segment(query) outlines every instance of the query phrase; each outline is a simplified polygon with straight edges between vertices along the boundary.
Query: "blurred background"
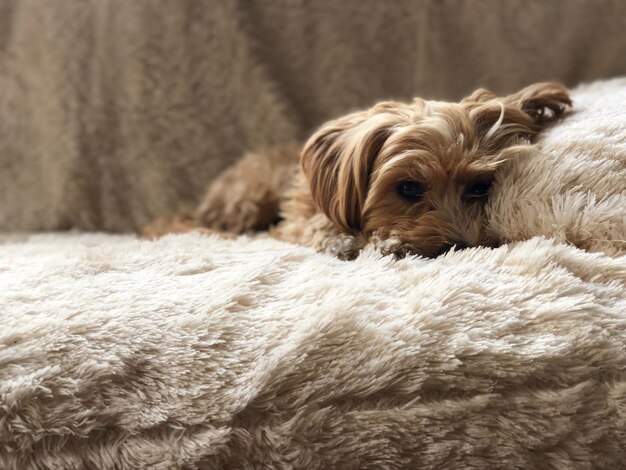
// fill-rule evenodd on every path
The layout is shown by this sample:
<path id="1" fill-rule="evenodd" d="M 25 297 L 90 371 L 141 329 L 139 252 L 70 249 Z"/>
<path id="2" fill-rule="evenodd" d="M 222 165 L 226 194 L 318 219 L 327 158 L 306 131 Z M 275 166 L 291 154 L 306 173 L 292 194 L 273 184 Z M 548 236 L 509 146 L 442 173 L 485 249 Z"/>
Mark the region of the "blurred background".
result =
<path id="1" fill-rule="evenodd" d="M 133 231 L 155 217 L 195 206 L 211 178 L 246 151 L 290 141 L 301 141 L 323 121 L 385 99 L 407 100 L 415 96 L 454 101 L 482 86 L 504 94 L 536 81 L 557 80 L 570 85 L 626 74 L 626 1 L 620 0 L 119 0 L 0 0 L 0 231 L 85 229 L 83 230 Z"/>

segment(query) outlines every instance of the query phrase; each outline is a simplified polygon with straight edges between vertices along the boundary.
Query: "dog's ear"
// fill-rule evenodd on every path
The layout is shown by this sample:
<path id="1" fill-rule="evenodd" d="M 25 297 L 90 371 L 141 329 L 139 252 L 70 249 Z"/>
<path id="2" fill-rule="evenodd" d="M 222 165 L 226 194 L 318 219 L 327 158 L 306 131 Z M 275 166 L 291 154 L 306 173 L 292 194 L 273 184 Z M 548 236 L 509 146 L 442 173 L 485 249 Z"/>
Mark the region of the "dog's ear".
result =
<path id="1" fill-rule="evenodd" d="M 545 124 L 555 120 L 572 104 L 568 88 L 563 85 L 558 83 L 547 82 L 533 84 L 515 93 L 503 98 L 505 104 L 520 110 L 527 114 L 533 121 L 536 131 L 539 131 Z"/>
<path id="2" fill-rule="evenodd" d="M 390 133 L 390 129 L 397 121 L 397 117 L 385 110 L 392 108 L 392 103 L 382 103 L 368 111 L 354 113 L 323 125 L 305 144 L 301 157 L 301 166 L 308 181 L 312 197 L 315 203 L 333 222 L 349 232 L 358 232 L 361 227 L 361 212 L 366 198 L 369 178 L 376 157 Z"/>
<path id="3" fill-rule="evenodd" d="M 510 144 L 514 138 L 519 137 L 531 138 L 535 135 L 548 123 L 558 118 L 571 103 L 568 89 L 562 85 L 554 83 L 539 83 L 527 87 L 516 93 L 499 99 L 494 93 L 484 89 L 477 90 L 460 103 L 467 109 L 476 131 L 486 144 L 496 150 Z"/>
<path id="4" fill-rule="evenodd" d="M 475 103 L 479 103 L 491 100 L 497 98 L 496 94 L 484 88 L 481 88 L 476 90 L 470 95 L 462 100 L 460 104 Z"/>

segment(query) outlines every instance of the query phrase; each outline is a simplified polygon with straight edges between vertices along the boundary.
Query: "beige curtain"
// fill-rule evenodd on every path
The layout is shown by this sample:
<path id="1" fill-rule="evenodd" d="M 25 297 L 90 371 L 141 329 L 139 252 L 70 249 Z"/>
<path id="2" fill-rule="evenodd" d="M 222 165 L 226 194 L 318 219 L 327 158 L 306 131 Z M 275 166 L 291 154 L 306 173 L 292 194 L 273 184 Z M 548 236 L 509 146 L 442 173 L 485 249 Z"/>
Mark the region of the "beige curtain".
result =
<path id="1" fill-rule="evenodd" d="M 556 79 L 569 84 L 626 74 L 626 2 L 601 0 L 465 0 L 393 0 L 248 0 L 0 0 L 0 230 L 99 229 L 117 231 L 133 230 L 155 216 L 195 205 L 210 178 L 246 150 L 302 138 L 325 119 L 389 98 L 408 99 L 415 95 L 456 100 L 480 85 L 505 93 L 537 80 Z"/>

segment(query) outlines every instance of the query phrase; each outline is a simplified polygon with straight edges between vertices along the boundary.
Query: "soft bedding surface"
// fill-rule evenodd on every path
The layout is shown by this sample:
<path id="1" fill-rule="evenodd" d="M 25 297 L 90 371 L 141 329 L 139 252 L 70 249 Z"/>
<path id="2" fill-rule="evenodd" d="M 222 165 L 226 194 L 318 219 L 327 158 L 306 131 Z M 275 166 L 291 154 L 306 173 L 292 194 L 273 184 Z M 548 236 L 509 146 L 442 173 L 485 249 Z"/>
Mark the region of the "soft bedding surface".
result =
<path id="1" fill-rule="evenodd" d="M 272 240 L 224 240 L 197 234 L 168 236 L 156 242 L 100 235 L 51 235 L 9 239 L 0 248 L 0 468 L 550 468 L 621 468 L 626 458 L 626 257 L 587 252 L 540 238 L 495 249 L 475 249 L 451 253 L 434 260 L 415 258 L 395 260 L 368 250 L 352 263 Z"/>

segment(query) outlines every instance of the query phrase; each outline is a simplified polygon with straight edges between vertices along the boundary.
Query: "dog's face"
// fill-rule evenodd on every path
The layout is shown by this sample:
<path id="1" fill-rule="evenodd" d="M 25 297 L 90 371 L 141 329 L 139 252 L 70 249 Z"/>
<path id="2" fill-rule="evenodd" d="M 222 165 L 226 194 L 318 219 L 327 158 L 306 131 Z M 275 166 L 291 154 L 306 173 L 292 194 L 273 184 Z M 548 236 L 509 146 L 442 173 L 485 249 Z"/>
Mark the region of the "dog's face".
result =
<path id="1" fill-rule="evenodd" d="M 459 248 L 482 245 L 493 245 L 497 242 L 487 233 L 485 210 L 495 173 L 502 163 L 517 154 L 518 145 L 526 143 L 548 122 L 558 116 L 570 102 L 567 89 L 561 85 L 547 83 L 533 85 L 505 98 L 499 98 L 485 90 L 479 90 L 459 103 L 429 102 L 418 99 L 409 104 L 390 102 L 381 103 L 366 111 L 355 113 L 328 123 L 312 136 L 304 148 L 301 161 L 315 203 L 333 222 L 347 232 L 396 240 L 399 251 L 434 257 L 455 246 Z"/>

